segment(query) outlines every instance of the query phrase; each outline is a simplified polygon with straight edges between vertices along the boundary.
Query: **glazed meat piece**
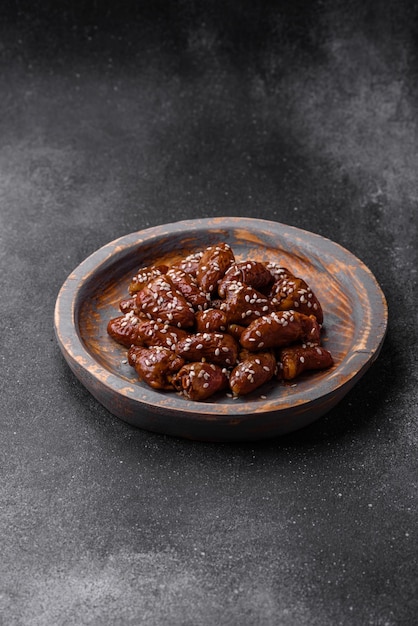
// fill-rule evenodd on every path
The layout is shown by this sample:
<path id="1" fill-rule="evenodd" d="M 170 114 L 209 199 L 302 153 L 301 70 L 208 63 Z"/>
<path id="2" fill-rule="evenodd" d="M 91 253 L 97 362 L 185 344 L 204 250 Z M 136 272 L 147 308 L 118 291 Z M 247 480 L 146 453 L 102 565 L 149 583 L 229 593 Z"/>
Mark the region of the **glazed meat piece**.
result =
<path id="1" fill-rule="evenodd" d="M 139 322 L 137 326 L 138 331 L 138 335 L 142 340 L 143 345 L 148 347 L 153 346 L 162 346 L 174 350 L 176 343 L 184 339 L 188 336 L 187 332 L 175 326 L 156 322 L 153 320 L 146 319 Z"/>
<path id="2" fill-rule="evenodd" d="M 202 310 L 208 307 L 210 300 L 210 294 L 203 292 L 192 275 L 178 268 L 170 268 L 167 272 L 166 277 L 168 277 L 176 288 L 193 307 L 196 310 Z"/>
<path id="3" fill-rule="evenodd" d="M 218 293 L 223 299 L 226 295 L 226 291 L 228 283 L 233 282 L 239 282 L 251 287 L 264 294 L 274 280 L 273 276 L 263 263 L 255 261 L 243 261 L 245 262 L 234 263 L 228 268 L 218 286 Z"/>
<path id="4" fill-rule="evenodd" d="M 218 245 L 210 246 L 205 249 L 199 263 L 196 278 L 201 290 L 214 295 L 217 291 L 218 283 L 223 277 L 227 269 L 235 260 L 233 252 L 228 243 L 219 243 Z"/>
<path id="5" fill-rule="evenodd" d="M 287 275 L 275 282 L 270 293 L 271 300 L 276 306 L 276 310 L 295 310 L 306 315 L 314 315 L 320 325 L 323 323 L 323 312 L 319 301 L 309 286 L 303 279 Z"/>
<path id="6" fill-rule="evenodd" d="M 134 367 L 140 379 L 147 383 L 151 388 L 164 390 L 173 389 L 172 381 L 173 377 L 180 369 L 184 364 L 184 360 L 168 348 L 157 346 L 148 348 L 133 346 L 128 350 L 128 361 L 131 366 Z"/>
<path id="7" fill-rule="evenodd" d="M 176 326 L 180 328 L 191 328 L 194 324 L 195 314 L 191 304 L 188 303 L 184 297 L 174 286 L 170 279 L 164 275 L 155 278 L 150 281 L 147 286 L 137 293 L 136 298 L 136 303 L 139 310 L 146 314 L 149 319 L 153 319 L 160 323 L 165 323 Z"/>
<path id="8" fill-rule="evenodd" d="M 141 320 L 133 311 L 129 311 L 125 315 L 116 317 L 109 320 L 107 327 L 107 333 L 116 341 L 120 344 L 128 348 L 133 345 L 143 345 L 142 337 L 139 331 L 139 325 Z"/>
<path id="9" fill-rule="evenodd" d="M 254 320 L 273 311 L 273 307 L 268 298 L 253 288 L 238 282 L 239 283 L 229 283 L 226 294 L 226 299 L 220 308 L 226 313 L 229 324 L 235 323 L 240 325 L 247 326 Z"/>
<path id="10" fill-rule="evenodd" d="M 235 323 L 230 323 L 232 324 L 228 324 L 227 331 L 229 334 L 239 341 L 240 338 L 242 334 L 246 327 Z"/>
<path id="11" fill-rule="evenodd" d="M 278 263 L 274 262 L 269 262 L 265 265 L 273 278 L 274 282 L 281 280 L 287 277 L 291 278 L 295 277 L 294 276 L 291 271 L 284 267 Z"/>
<path id="12" fill-rule="evenodd" d="M 177 353 L 188 361 L 199 361 L 204 360 L 225 367 L 229 367 L 235 364 L 238 354 L 238 345 L 235 339 L 231 335 L 220 333 L 196 333 L 189 336 L 177 344 L 175 349 Z"/>
<path id="13" fill-rule="evenodd" d="M 200 261 L 203 255 L 203 251 L 198 251 L 188 255 L 183 259 L 176 263 L 172 265 L 172 268 L 177 268 L 192 276 L 196 277 L 197 272 Z"/>
<path id="14" fill-rule="evenodd" d="M 200 311 L 196 313 L 196 332 L 226 332 L 227 318 L 226 313 L 219 309 L 209 308 L 204 311 Z"/>
<path id="15" fill-rule="evenodd" d="M 172 380 L 174 387 L 190 400 L 199 401 L 203 401 L 217 392 L 226 388 L 228 384 L 228 379 L 222 368 L 211 363 L 194 362 L 185 364 Z"/>
<path id="16" fill-rule="evenodd" d="M 119 308 L 121 312 L 125 314 L 131 311 L 133 311 L 134 314 L 138 316 L 140 313 L 136 304 L 136 296 L 131 296 L 133 297 L 122 299 L 119 303 Z"/>
<path id="17" fill-rule="evenodd" d="M 243 347 L 253 351 L 282 347 L 300 340 L 305 340 L 316 344 L 320 342 L 320 327 L 314 316 L 308 316 L 292 311 L 285 311 L 281 312 L 274 312 L 252 322 L 241 335 L 240 342 Z"/>
<path id="18" fill-rule="evenodd" d="M 238 365 L 232 371 L 229 381 L 230 387 L 234 395 L 246 395 L 252 392 L 265 383 L 272 379 L 275 373 L 276 367 L 276 360 L 272 352 L 268 352 L 252 353 L 248 352 L 240 361 Z"/>
<path id="19" fill-rule="evenodd" d="M 310 346 L 306 345 L 302 346 L 291 346 L 281 349 L 279 356 L 279 360 L 278 379 L 291 380 L 295 378 L 305 371 L 310 370 L 320 370 L 327 369 L 333 365 L 333 359 L 331 353 L 321 346 Z"/>
<path id="20" fill-rule="evenodd" d="M 163 264 L 155 266 L 148 266 L 141 269 L 136 274 L 132 279 L 129 286 L 129 293 L 132 295 L 136 293 L 145 287 L 152 279 L 165 274 L 168 270 L 168 266 Z"/>

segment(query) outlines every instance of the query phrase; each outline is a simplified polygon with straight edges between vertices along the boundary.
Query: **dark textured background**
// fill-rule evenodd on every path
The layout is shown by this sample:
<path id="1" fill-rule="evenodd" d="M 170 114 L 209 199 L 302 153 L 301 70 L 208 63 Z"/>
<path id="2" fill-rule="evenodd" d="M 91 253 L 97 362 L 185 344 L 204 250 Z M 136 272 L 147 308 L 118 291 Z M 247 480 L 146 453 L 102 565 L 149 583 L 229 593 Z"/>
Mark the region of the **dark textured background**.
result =
<path id="1" fill-rule="evenodd" d="M 414 625 L 418 613 L 417 516 L 417 335 L 418 9 L 414 1 L 213 2 L 32 2 L 17 0 L 0 6 L 0 147 L 1 429 L 0 623 L 4 625 L 259 625 L 263 626 Z M 386 294 L 390 313 L 389 333 L 379 360 L 345 400 L 322 420 L 294 435 L 258 444 L 216 445 L 187 442 L 133 429 L 107 413 L 72 376 L 59 351 L 53 335 L 53 309 L 59 288 L 72 269 L 101 245 L 132 231 L 178 219 L 224 215 L 262 217 L 314 231 L 347 247 L 370 267 Z"/>

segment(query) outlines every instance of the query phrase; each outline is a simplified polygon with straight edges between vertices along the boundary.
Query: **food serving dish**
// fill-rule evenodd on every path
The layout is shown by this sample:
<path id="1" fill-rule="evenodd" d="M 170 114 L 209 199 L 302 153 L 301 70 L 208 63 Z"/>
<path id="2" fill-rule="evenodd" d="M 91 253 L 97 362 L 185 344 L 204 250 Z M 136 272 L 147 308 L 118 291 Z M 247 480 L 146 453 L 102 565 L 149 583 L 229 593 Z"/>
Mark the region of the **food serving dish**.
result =
<path id="1" fill-rule="evenodd" d="M 135 426 L 159 433 L 205 441 L 225 441 L 254 440 L 278 436 L 301 428 L 313 422 L 337 405 L 374 362 L 380 351 L 387 330 L 387 307 L 384 295 L 371 271 L 349 251 L 330 240 L 313 233 L 272 221 L 237 217 L 223 217 L 182 221 L 155 227 L 129 234 L 109 243 L 92 254 L 69 275 L 57 297 L 54 320 L 56 337 L 64 357 L 73 373 L 97 400 L 114 415 Z M 303 375 L 290 383 L 271 381 L 248 396 L 235 398 L 222 394 L 203 402 L 194 402 L 174 392 L 156 391 L 139 380 L 134 370 L 126 361 L 126 350 L 109 337 L 106 330 L 109 319 L 119 314 L 118 302 L 125 297 L 131 277 L 142 267 L 164 263 L 170 264 L 187 255 L 220 242 L 230 243 L 238 261 L 250 259 L 265 262 L 278 262 L 306 280 L 317 295 L 324 311 L 323 344 L 333 354 L 334 364 L 330 369 Z"/>

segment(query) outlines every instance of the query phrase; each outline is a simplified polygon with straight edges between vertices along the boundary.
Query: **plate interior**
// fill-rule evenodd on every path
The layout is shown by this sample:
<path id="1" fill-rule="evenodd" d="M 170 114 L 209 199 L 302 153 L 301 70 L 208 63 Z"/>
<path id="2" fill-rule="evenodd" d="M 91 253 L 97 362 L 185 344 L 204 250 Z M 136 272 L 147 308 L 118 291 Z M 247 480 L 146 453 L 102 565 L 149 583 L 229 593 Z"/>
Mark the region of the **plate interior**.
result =
<path id="1" fill-rule="evenodd" d="M 137 243 L 133 237 L 132 243 L 113 254 L 88 275 L 80 291 L 75 312 L 77 332 L 86 350 L 101 367 L 138 390 L 138 399 L 149 389 L 147 385 L 139 381 L 134 370 L 126 362 L 126 349 L 118 344 L 108 336 L 106 329 L 109 319 L 121 315 L 117 305 L 121 299 L 129 296 L 128 287 L 131 277 L 142 267 L 164 263 L 170 265 L 189 254 L 223 241 L 230 244 L 238 261 L 251 260 L 278 263 L 306 280 L 319 299 L 324 311 L 323 344 L 332 354 L 336 365 L 330 370 L 306 374 L 290 383 L 271 381 L 248 396 L 233 400 L 224 393 L 210 399 L 208 404 L 237 404 L 255 405 L 266 398 L 279 406 L 285 406 L 314 397 L 319 387 L 324 394 L 323 383 L 329 380 L 329 389 L 343 364 L 362 342 L 362 334 L 367 323 L 367 291 L 359 298 L 362 286 L 356 273 L 357 265 L 349 263 L 346 257 L 341 260 L 335 254 L 335 245 L 315 235 L 313 240 L 300 237 L 290 238 L 286 230 L 281 234 L 279 228 L 253 231 L 238 227 L 198 229 L 190 233 L 182 231 L 162 233 L 142 243 L 139 232 Z M 177 401 L 183 398 L 174 392 L 160 392 L 162 396 L 175 396 Z M 203 403 L 192 403 L 199 406 Z"/>

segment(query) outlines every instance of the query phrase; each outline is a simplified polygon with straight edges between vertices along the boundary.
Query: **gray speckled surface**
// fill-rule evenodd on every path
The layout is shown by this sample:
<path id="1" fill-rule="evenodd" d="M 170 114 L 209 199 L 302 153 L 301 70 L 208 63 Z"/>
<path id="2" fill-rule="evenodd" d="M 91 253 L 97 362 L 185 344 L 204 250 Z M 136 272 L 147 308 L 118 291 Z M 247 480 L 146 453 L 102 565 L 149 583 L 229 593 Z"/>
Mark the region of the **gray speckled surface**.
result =
<path id="1" fill-rule="evenodd" d="M 417 10 L 413 2 L 326 2 L 300 3 L 179 3 L 165 7 L 150 2 L 128 3 L 121 10 L 106 2 L 100 8 L 77 3 L 23 2 L 1 9 L 0 44 L 0 249 L 2 400 L 0 547 L 0 623 L 8 626 L 161 624 L 180 625 L 345 626 L 414 624 L 418 612 L 417 521 L 417 365 L 416 361 L 417 207 Z M 287 437 L 254 445 L 198 444 L 132 429 L 106 412 L 73 377 L 62 358 L 53 336 L 53 310 L 58 290 L 71 270 L 95 249 L 124 234 L 169 221 L 218 215 L 242 215 L 276 220 L 319 233 L 347 247 L 371 268 L 387 296 L 390 315 L 389 333 L 379 360 L 338 407 L 311 427 Z"/>

